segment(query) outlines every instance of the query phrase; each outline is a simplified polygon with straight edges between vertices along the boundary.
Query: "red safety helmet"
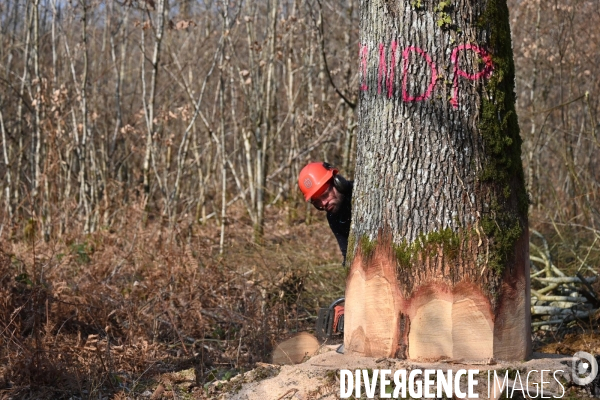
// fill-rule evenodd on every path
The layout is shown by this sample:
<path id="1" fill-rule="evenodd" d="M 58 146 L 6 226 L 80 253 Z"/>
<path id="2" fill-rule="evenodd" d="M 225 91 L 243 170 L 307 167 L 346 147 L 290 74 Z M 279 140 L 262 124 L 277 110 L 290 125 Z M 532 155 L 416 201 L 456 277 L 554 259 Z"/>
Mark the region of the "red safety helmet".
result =
<path id="1" fill-rule="evenodd" d="M 314 162 L 306 165 L 301 171 L 298 178 L 298 182 L 300 189 L 304 195 L 306 201 L 310 201 L 313 197 L 324 189 L 326 189 L 326 185 L 330 180 L 334 176 L 338 173 L 337 169 L 331 167 L 329 164 L 321 162 Z"/>

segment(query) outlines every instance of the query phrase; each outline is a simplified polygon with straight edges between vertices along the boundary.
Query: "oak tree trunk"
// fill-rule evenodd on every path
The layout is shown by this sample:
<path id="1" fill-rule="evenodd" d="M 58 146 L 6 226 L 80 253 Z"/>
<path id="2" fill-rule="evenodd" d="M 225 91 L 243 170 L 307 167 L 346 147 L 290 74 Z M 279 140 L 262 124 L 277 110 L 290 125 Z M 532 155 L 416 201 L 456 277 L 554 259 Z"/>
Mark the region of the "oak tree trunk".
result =
<path id="1" fill-rule="evenodd" d="M 508 360 L 526 359 L 531 352 L 527 215 L 528 200 L 524 185 L 518 122 L 515 112 L 514 73 L 508 12 L 505 0 L 411 1 L 389 0 L 362 0 L 360 35 L 360 95 L 356 174 L 353 198 L 353 219 L 348 253 L 352 260 L 346 288 L 345 345 L 347 351 L 365 355 L 423 359 L 479 360 L 493 359 Z"/>

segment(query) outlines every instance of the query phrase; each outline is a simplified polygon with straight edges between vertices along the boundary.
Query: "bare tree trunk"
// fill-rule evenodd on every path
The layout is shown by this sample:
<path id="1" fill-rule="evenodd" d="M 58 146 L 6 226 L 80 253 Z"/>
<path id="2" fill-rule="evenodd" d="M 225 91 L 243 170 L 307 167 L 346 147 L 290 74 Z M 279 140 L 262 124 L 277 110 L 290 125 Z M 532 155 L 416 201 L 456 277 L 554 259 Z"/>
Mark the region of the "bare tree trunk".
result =
<path id="1" fill-rule="evenodd" d="M 314 130 L 315 110 L 315 101 L 314 88 L 313 81 L 315 68 L 314 67 L 314 54 L 315 50 L 316 36 L 314 32 L 311 32 L 312 41 L 310 40 L 308 52 L 308 58 L 306 67 L 307 71 L 307 78 L 308 116 L 311 126 Z"/>
<path id="2" fill-rule="evenodd" d="M 44 117 L 43 110 L 45 103 L 43 92 L 47 87 L 46 79 L 42 77 L 40 69 L 40 35 L 39 0 L 34 0 L 34 16 L 33 31 L 34 29 L 33 57 L 35 80 L 36 84 L 34 97 L 35 101 L 34 111 L 35 113 L 35 125 L 33 143 L 35 143 L 34 160 L 34 181 L 32 193 L 32 201 L 34 211 L 38 206 L 36 199 L 40 188 L 42 176 L 41 169 L 42 168 L 43 148 L 44 141 L 41 131 L 41 125 Z M 49 197 L 48 176 L 44 173 L 43 194 L 41 199 L 40 210 L 41 217 L 40 224 L 44 240 L 49 242 L 52 226 L 52 216 L 49 210 Z"/>
<path id="3" fill-rule="evenodd" d="M 145 54 L 142 54 L 142 80 L 144 87 L 143 98 L 147 132 L 146 137 L 146 146 L 143 167 L 143 186 L 147 201 L 150 194 L 150 186 L 149 173 L 151 157 L 154 145 L 153 139 L 154 131 L 154 111 L 156 92 L 155 94 L 160 58 L 160 51 L 164 31 L 165 5 L 166 0 L 158 0 L 157 4 L 154 48 L 152 59 L 152 72 L 150 84 L 150 90 L 149 95 L 146 91 L 144 71 Z M 144 32 L 142 29 L 142 46 L 144 43 Z"/>
<path id="4" fill-rule="evenodd" d="M 198 174 L 198 188 L 197 203 L 195 219 L 203 224 L 205 223 L 207 218 L 206 209 L 206 189 L 207 183 L 211 176 L 210 173 L 210 166 L 212 163 L 212 154 L 209 146 L 202 146 L 205 152 L 208 152 L 209 156 L 203 163 L 199 150 L 200 144 L 199 145 L 197 130 L 193 129 L 194 139 L 194 145 L 192 147 Z M 207 170 L 205 174 L 202 166 L 207 166 Z"/>
<path id="5" fill-rule="evenodd" d="M 276 35 L 278 0 L 271 0 L 270 5 L 270 13 L 269 17 L 271 24 L 268 39 L 269 46 L 265 87 L 265 99 L 263 105 L 264 114 L 262 126 L 257 128 L 258 138 L 257 142 L 258 148 L 257 159 L 257 170 L 256 174 L 257 182 L 257 221 L 254 230 L 255 241 L 261 241 L 264 233 L 264 215 L 266 184 L 266 180 L 268 168 L 268 146 L 271 139 L 270 134 L 273 122 L 272 109 L 272 96 L 274 73 L 274 66 Z"/>
<path id="6" fill-rule="evenodd" d="M 40 123 L 41 125 L 41 112 L 42 102 L 41 93 L 43 84 L 41 80 L 39 58 L 39 0 L 34 0 L 33 3 L 33 62 L 35 81 L 35 94 L 31 93 L 34 99 L 34 111 L 35 119 L 32 142 L 34 145 L 34 163 L 33 180 L 31 196 L 34 210 L 36 207 L 36 201 L 40 183 L 41 167 L 41 149 L 42 145 Z"/>
<path id="7" fill-rule="evenodd" d="M 225 80 L 223 77 L 223 55 L 221 59 L 219 94 L 220 120 L 220 128 L 219 126 L 220 136 L 219 141 L 221 161 L 221 222 L 219 248 L 219 254 L 223 254 L 225 234 L 225 228 L 227 224 L 227 154 L 225 142 L 225 125 L 224 90 L 224 84 Z"/>
<path id="8" fill-rule="evenodd" d="M 6 170 L 5 196 L 6 209 L 8 213 L 10 220 L 13 216 L 13 211 L 11 193 L 12 182 L 11 175 L 11 170 L 10 166 L 8 153 L 7 148 L 7 138 L 2 110 L 0 108 L 0 132 L 2 135 L 2 142 L 4 162 Z"/>
<path id="9" fill-rule="evenodd" d="M 85 216 L 84 232 L 92 232 L 92 209 L 93 205 L 90 205 L 90 183 L 88 180 L 88 167 L 87 163 L 88 155 L 88 138 L 89 134 L 88 117 L 88 103 L 87 95 L 88 75 L 89 71 L 88 56 L 87 25 L 87 9 L 88 5 L 86 0 L 79 0 L 82 7 L 82 31 L 81 38 L 83 50 L 83 67 L 81 84 L 80 88 L 81 102 L 82 125 L 80 159 L 80 195 L 83 201 Z M 90 152 L 93 158 L 95 155 Z"/>
<path id="10" fill-rule="evenodd" d="M 227 153 L 225 141 L 225 109 L 224 105 L 225 83 L 225 75 L 226 46 L 223 45 L 220 57 L 219 66 L 219 87 L 220 137 L 221 169 L 221 226 L 219 246 L 219 254 L 223 254 L 225 233 L 227 222 Z M 224 0 L 222 4 L 223 10 L 223 32 L 227 31 L 229 27 L 228 2 Z"/>
<path id="11" fill-rule="evenodd" d="M 249 128 L 242 127 L 242 133 L 244 146 L 246 165 L 246 171 L 248 178 L 248 185 L 250 193 L 250 201 L 252 212 L 250 215 L 254 226 L 258 226 L 257 203 L 257 197 L 258 191 L 257 187 L 258 181 L 254 167 L 256 166 L 256 153 L 251 140 L 255 131 L 259 112 L 256 107 L 259 101 L 259 92 L 254 89 L 259 87 L 258 78 L 258 66 L 255 60 L 254 53 L 255 34 L 254 34 L 252 18 L 246 19 L 247 45 L 249 53 L 249 64 L 250 70 L 245 73 L 250 81 L 251 88 L 247 96 L 250 100 L 250 105 L 249 110 L 251 123 Z M 247 12 L 251 14 L 251 8 Z M 254 16 L 256 16 L 256 10 L 254 10 Z"/>
<path id="12" fill-rule="evenodd" d="M 52 48 L 52 81 L 55 86 L 57 82 L 57 62 L 58 58 L 57 53 L 57 25 L 56 27 L 57 21 L 57 0 L 51 0 L 52 14 L 51 32 Z"/>
<path id="13" fill-rule="evenodd" d="M 536 147 L 536 101 L 535 96 L 537 88 L 538 68 L 538 49 L 539 51 L 538 40 L 540 27 L 541 11 L 541 3 L 537 3 L 536 22 L 534 40 L 533 69 L 531 79 L 530 97 L 531 113 L 530 124 L 531 122 L 530 135 L 528 142 L 527 163 L 527 180 L 528 190 L 533 200 L 533 204 L 537 203 L 536 178 L 534 172 L 534 158 Z"/>
<path id="14" fill-rule="evenodd" d="M 316 120 L 315 102 L 314 83 L 313 83 L 315 68 L 314 57 L 316 38 L 315 32 L 311 32 L 311 39 L 309 42 L 308 57 L 306 66 L 307 74 L 306 81 L 307 79 L 307 115 L 312 133 L 315 131 L 315 118 Z M 305 208 L 305 222 L 308 226 L 311 223 L 312 207 L 307 201 Z"/>
<path id="15" fill-rule="evenodd" d="M 19 147 L 17 155 L 17 166 L 15 175 L 17 183 L 21 177 L 24 151 L 24 118 L 23 113 L 25 88 L 28 81 L 28 69 L 30 53 L 31 38 L 31 34 L 33 19 L 33 9 L 30 7 L 31 3 L 27 0 L 25 14 L 27 17 L 25 47 L 24 52 L 25 58 L 23 64 L 23 74 L 21 78 L 21 83 L 19 91 L 19 97 L 17 109 L 17 116 L 16 120 L 17 124 L 17 134 L 19 138 Z M 14 192 L 14 204 L 17 206 L 16 213 L 19 214 L 21 201 L 20 198 L 20 187 L 17 185 Z"/>
<path id="16" fill-rule="evenodd" d="M 503 0 L 469 0 L 448 8 L 428 3 L 395 3 L 361 1 L 361 22 L 361 83 L 357 163 L 349 254 L 351 267 L 346 288 L 345 344 L 348 351 L 371 356 L 391 356 L 421 359 L 485 360 L 489 359 L 522 360 L 531 354 L 527 212 L 528 204 L 521 161 L 521 142 L 515 109 L 514 72 L 507 6 Z"/>
<path id="17" fill-rule="evenodd" d="M 288 147 L 286 164 L 289 165 L 289 177 L 288 182 L 294 182 L 296 177 L 299 172 L 296 157 L 299 151 L 298 131 L 296 122 L 297 116 L 297 111 L 296 98 L 294 88 L 295 83 L 294 76 L 294 58 L 295 54 L 294 49 L 294 37 L 290 31 L 287 38 L 286 45 L 286 58 L 285 71 L 287 79 L 287 104 L 289 121 L 289 132 L 290 138 Z M 296 197 L 287 189 L 288 195 L 286 199 L 286 222 L 291 225 L 297 206 Z M 287 21 L 296 19 L 297 0 L 294 0 L 291 12 Z"/>
<path id="18" fill-rule="evenodd" d="M 128 28 L 129 8 L 127 8 L 123 19 L 115 29 L 111 31 L 110 36 L 111 55 L 113 67 L 115 75 L 115 104 L 116 114 L 115 125 L 109 151 L 109 157 L 112 157 L 116 148 L 118 134 L 123 125 L 122 104 L 122 97 L 121 93 L 123 82 L 127 47 L 126 34 Z M 115 40 L 119 32 L 123 31 L 122 38 L 120 58 L 120 63 L 118 62 L 117 55 L 117 46 Z M 111 7 L 114 11 L 114 3 L 111 2 Z"/>
<path id="19" fill-rule="evenodd" d="M 355 139 L 355 126 L 354 109 L 345 104 L 343 108 L 346 113 L 346 119 L 343 149 L 342 165 L 342 169 L 348 177 L 353 177 L 353 171 L 350 171 L 351 162 L 353 159 L 353 154 L 352 150 Z M 355 48 L 351 44 L 351 36 L 349 30 L 345 30 L 344 34 L 346 66 L 345 76 L 346 92 L 348 92 L 352 83 L 352 63 L 353 56 L 357 53 L 349 51 Z M 350 0 L 347 13 L 351 24 L 353 21 L 354 5 L 354 1 Z"/>

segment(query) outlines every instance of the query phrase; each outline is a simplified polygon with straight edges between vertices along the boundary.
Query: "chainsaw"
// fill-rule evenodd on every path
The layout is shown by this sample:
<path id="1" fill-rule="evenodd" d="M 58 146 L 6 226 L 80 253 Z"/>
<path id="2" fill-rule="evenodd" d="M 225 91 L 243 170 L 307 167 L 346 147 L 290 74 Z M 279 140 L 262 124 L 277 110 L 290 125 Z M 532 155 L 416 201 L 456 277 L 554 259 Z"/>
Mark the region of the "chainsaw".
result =
<path id="1" fill-rule="evenodd" d="M 345 297 L 336 299 L 329 307 L 319 309 L 316 325 L 316 336 L 320 343 L 327 342 L 331 343 L 334 342 L 338 342 L 343 339 L 344 325 L 344 305 Z M 343 353 L 343 343 L 337 350 L 338 352 Z"/>

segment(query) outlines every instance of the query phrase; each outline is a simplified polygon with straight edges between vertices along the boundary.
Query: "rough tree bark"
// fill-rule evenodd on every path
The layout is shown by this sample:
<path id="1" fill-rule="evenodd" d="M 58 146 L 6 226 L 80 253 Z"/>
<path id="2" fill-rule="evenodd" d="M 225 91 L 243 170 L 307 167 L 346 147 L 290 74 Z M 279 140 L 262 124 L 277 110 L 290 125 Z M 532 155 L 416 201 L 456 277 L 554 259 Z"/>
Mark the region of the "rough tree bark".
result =
<path id="1" fill-rule="evenodd" d="M 514 74 L 508 12 L 505 0 L 410 1 L 388 0 L 362 0 L 360 35 L 360 104 L 358 116 L 357 159 L 349 255 L 352 259 L 346 290 L 345 342 L 347 351 L 372 356 L 388 356 L 413 359 L 500 360 L 526 359 L 531 353 L 530 332 L 527 203 L 521 159 L 521 142 L 515 109 Z"/>

